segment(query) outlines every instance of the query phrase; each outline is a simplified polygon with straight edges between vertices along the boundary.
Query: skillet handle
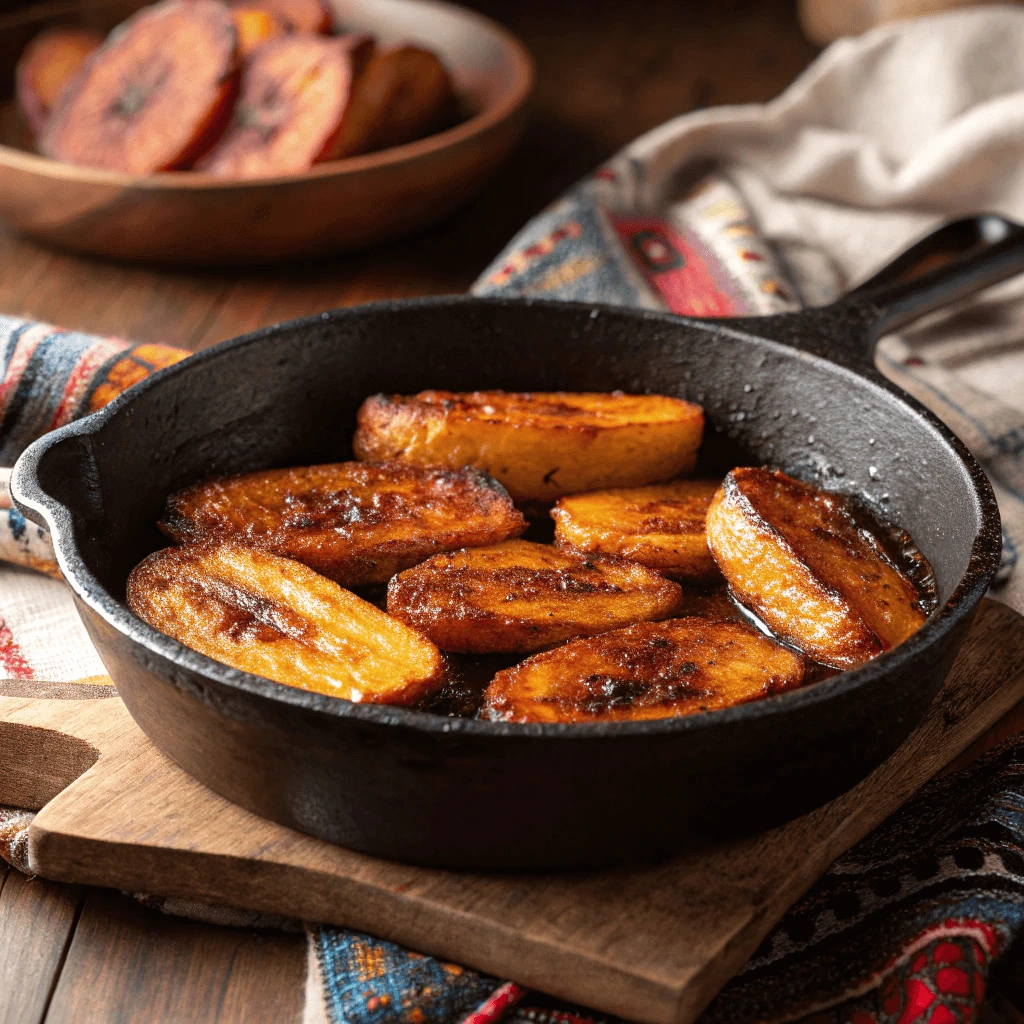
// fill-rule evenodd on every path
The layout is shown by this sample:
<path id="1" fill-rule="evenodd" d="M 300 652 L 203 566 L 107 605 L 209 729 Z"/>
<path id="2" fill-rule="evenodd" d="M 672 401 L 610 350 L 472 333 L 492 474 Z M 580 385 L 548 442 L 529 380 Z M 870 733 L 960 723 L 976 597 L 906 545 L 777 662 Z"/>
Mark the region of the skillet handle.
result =
<path id="1" fill-rule="evenodd" d="M 873 335 L 877 337 L 895 330 L 930 312 L 947 306 L 1024 271 L 1024 227 L 997 215 L 988 214 L 951 222 L 921 240 L 837 303 L 843 305 L 853 302 L 868 308 L 873 314 Z"/>
<path id="2" fill-rule="evenodd" d="M 857 354 L 873 368 L 873 352 L 878 339 L 933 311 L 946 307 L 1024 271 L 1024 227 L 997 215 L 986 214 L 951 222 L 922 239 L 863 284 L 822 312 L 848 323 L 851 315 L 862 323 L 866 344 L 864 352 Z"/>
<path id="3" fill-rule="evenodd" d="M 828 359 L 875 377 L 874 350 L 878 339 L 926 314 L 952 304 L 1024 271 L 1024 227 L 1000 216 L 987 214 L 950 222 L 922 239 L 859 287 L 829 306 L 788 314 L 731 321 L 731 325 Z"/>

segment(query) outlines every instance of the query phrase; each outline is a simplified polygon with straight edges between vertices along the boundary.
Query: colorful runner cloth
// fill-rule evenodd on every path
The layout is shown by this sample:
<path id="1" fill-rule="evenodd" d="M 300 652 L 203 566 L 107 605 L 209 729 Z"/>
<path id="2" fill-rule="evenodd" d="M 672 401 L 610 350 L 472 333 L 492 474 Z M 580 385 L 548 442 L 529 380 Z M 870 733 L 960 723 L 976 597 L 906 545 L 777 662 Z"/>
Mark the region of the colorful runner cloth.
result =
<path id="1" fill-rule="evenodd" d="M 832 46 L 790 89 L 770 105 L 710 109 L 678 118 L 638 140 L 531 222 L 481 276 L 476 292 L 625 303 L 701 316 L 768 314 L 826 302 L 866 278 L 893 255 L 943 220 L 990 209 L 1024 223 L 1024 10 L 997 6 L 896 24 Z M 1016 740 L 958 773 L 938 779 L 839 861 L 789 913 L 704 1014 L 706 1024 L 799 1021 L 842 1024 L 965 1024 L 977 1014 L 994 970 L 1015 971 L 1014 945 L 1024 929 L 1024 740 Z M 1024 284 L 1018 280 L 881 345 L 880 368 L 940 414 L 978 455 L 994 482 L 1005 522 L 1004 557 L 996 596 L 1024 611 L 1024 570 L 1014 571 L 1024 534 Z M 306 929 L 309 941 L 306 1024 L 484 1024 L 501 1019 L 518 1024 L 601 1024 L 602 1016 L 350 930 L 290 922 L 177 900 L 139 897 L 164 911 L 225 924 Z M 101 406 L 125 386 L 185 354 L 0 318 L 0 462 L 9 461 L 37 434 Z M 61 583 L 20 567 L 0 567 L 0 693 L 107 697 L 113 693 Z M 47 539 L 0 501 L 0 557 L 45 570 Z M 26 839 L 31 812 L 0 811 L 0 855 L 30 871 Z"/>

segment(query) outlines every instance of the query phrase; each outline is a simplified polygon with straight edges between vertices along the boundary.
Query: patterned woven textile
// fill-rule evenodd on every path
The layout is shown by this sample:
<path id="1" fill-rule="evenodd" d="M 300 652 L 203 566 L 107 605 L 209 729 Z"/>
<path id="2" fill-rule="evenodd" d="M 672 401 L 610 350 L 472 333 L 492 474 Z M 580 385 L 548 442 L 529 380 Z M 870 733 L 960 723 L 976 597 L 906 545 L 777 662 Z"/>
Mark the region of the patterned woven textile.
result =
<path id="1" fill-rule="evenodd" d="M 481 276 L 476 292 L 611 302 L 704 316 L 769 314 L 824 302 L 864 279 L 897 252 L 942 220 L 987 209 L 1024 221 L 1024 9 L 990 8 L 895 25 L 834 46 L 780 98 L 767 106 L 710 109 L 676 119 L 637 141 L 533 220 Z M 993 971 L 1014 969 L 1013 947 L 1024 927 L 1024 740 L 1016 740 L 959 772 L 932 781 L 903 809 L 838 861 L 789 913 L 706 1011 L 706 1024 L 799 1021 L 844 1024 L 965 1024 L 977 1013 Z M 1024 611 L 1024 570 L 1013 571 L 1024 542 L 1024 285 L 1015 281 L 881 345 L 880 367 L 942 416 L 976 452 L 994 481 L 1005 522 L 1004 558 L 996 596 Z M 514 1024 L 601 1024 L 602 1016 L 363 934 L 155 897 L 139 897 L 163 911 L 230 925 L 305 928 L 309 940 L 305 1024 L 488 1024 L 501 1018 Z M 126 384 L 183 353 L 88 337 L 12 320 L 0 320 L 4 372 L 0 395 L 0 449 L 7 461 L 36 434 L 99 406 Z M 82 632 L 62 583 L 20 567 L 0 568 L 0 693 L 109 697 L 113 692 Z M 12 562 L 46 568 L 48 541 L 11 510 L 0 514 L 9 532 L 0 550 Z M 0 855 L 29 870 L 26 839 L 31 812 L 0 811 Z"/>
<path id="2" fill-rule="evenodd" d="M 4 373 L 0 387 L 0 465 L 10 465 L 33 439 L 74 419 L 100 409 L 127 388 L 154 371 L 183 359 L 189 353 L 163 345 L 135 345 L 117 338 L 103 338 L 3 316 L 0 320 L 0 349 Z"/>
<path id="3" fill-rule="evenodd" d="M 59 576 L 54 562 L 52 547 L 45 532 L 27 522 L 11 503 L 7 486 L 10 468 L 29 443 L 49 431 L 98 410 L 145 376 L 187 357 L 188 351 L 157 344 L 135 344 L 116 338 L 103 338 L 0 314 L 0 524 L 0 560 Z M 14 656 L 3 661 L 9 675 L 17 676 Z M 75 634 L 76 647 L 85 634 Z M 21 595 L 17 596 L 18 606 L 25 606 Z M 22 666 L 22 674 L 32 666 Z M 80 671 L 77 662 L 72 672 Z"/>

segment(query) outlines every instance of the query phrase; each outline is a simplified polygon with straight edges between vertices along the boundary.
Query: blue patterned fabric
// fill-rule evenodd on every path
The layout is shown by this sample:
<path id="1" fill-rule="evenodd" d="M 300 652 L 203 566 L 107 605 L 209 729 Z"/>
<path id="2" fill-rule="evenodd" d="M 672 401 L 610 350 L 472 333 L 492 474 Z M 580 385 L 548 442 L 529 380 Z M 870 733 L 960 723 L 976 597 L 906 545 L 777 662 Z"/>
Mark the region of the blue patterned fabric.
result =
<path id="1" fill-rule="evenodd" d="M 313 933 L 314 951 L 323 981 L 323 997 L 332 1022 L 354 1024 L 422 1024 L 458 1021 L 477 1008 L 501 983 L 495 979 L 433 958 L 412 953 L 394 944 L 352 931 L 333 928 L 320 928 Z"/>

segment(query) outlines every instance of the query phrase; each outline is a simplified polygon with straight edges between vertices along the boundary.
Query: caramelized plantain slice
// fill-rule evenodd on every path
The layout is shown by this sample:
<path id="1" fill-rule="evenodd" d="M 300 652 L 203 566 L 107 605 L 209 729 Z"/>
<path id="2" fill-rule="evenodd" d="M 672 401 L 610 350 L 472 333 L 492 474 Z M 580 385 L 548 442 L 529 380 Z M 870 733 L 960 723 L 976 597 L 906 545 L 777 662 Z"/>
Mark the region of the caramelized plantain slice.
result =
<path id="1" fill-rule="evenodd" d="M 326 37 L 309 34 L 288 34 L 260 45 L 247 60 L 242 72 L 240 93 L 231 122 L 222 138 L 198 165 L 196 169 L 225 178 L 256 178 L 298 173 L 308 170 L 314 163 L 332 158 L 334 141 L 343 128 L 355 80 L 365 56 L 364 37 Z"/>
<path id="2" fill-rule="evenodd" d="M 388 587 L 387 612 L 424 633 L 443 650 L 475 654 L 538 651 L 580 635 L 594 635 L 638 621 L 662 619 L 674 614 L 682 588 L 642 565 L 596 556 L 576 556 L 544 544 L 515 540 L 490 547 L 467 549 L 436 556 L 394 577 Z"/>
<path id="3" fill-rule="evenodd" d="M 424 391 L 415 396 L 379 395 L 366 399 L 359 412 L 354 448 L 358 459 L 397 459 L 417 465 L 478 466 L 502 482 L 516 501 L 554 500 L 564 495 L 609 487 L 640 486 L 692 472 L 703 434 L 704 413 L 698 405 L 667 396 L 614 393 L 529 393 Z"/>
<path id="4" fill-rule="evenodd" d="M 705 583 L 721 577 L 706 542 L 705 521 L 707 510 L 719 485 L 718 481 L 698 479 L 677 481 L 637 488 L 624 488 L 592 492 L 561 498 L 550 514 L 555 520 L 555 543 L 560 547 L 580 552 L 616 555 L 653 568 L 671 578 L 694 583 Z"/>
<path id="5" fill-rule="evenodd" d="M 360 598 L 297 562 L 236 543 L 210 543 L 168 548 L 147 556 L 130 574 L 127 587 L 127 603 L 140 618 L 189 647 L 226 665 L 298 688 L 362 702 L 411 705 L 433 694 L 444 682 L 444 658 L 432 643 Z"/>
<path id="6" fill-rule="evenodd" d="M 249 58 L 262 44 L 283 34 L 284 28 L 269 11 L 259 7 L 232 6 L 232 15 L 236 30 L 238 55 L 243 61 Z"/>
<path id="7" fill-rule="evenodd" d="M 440 117 L 453 95 L 452 81 L 444 65 L 434 52 L 405 43 L 393 46 L 380 51 L 380 60 L 390 65 L 389 72 L 395 84 L 391 92 L 391 100 L 374 140 L 374 148 L 385 148 L 402 144 L 424 136 L 436 127 Z"/>
<path id="8" fill-rule="evenodd" d="M 234 538 L 301 562 L 346 587 L 386 582 L 396 573 L 439 551 L 493 544 L 521 534 L 527 525 L 500 484 L 477 470 L 424 469 L 399 463 L 381 464 L 350 462 L 307 467 L 260 471 L 197 485 L 170 496 L 160 528 L 176 541 Z"/>
<path id="9" fill-rule="evenodd" d="M 803 679 L 804 665 L 800 654 L 779 645 L 746 623 L 687 617 L 656 623 L 642 623 L 571 643 L 529 658 L 515 667 L 497 673 L 485 693 L 482 717 L 513 722 L 575 723 L 653 719 L 682 716 L 746 703 L 798 686 Z"/>
<path id="10" fill-rule="evenodd" d="M 728 474 L 707 515 L 707 537 L 713 556 L 737 598 L 760 617 L 779 637 L 787 640 L 826 666 L 842 669 L 855 667 L 906 639 L 923 624 L 929 610 L 927 600 L 887 554 L 880 540 L 860 522 L 847 498 L 800 482 L 775 469 L 739 468 Z"/>
<path id="11" fill-rule="evenodd" d="M 332 143 L 329 159 L 337 159 L 398 145 L 423 136 L 435 128 L 453 95 L 451 81 L 442 63 L 433 53 L 407 43 L 385 48 L 375 48 L 354 82 L 352 95 L 340 130 Z"/>

